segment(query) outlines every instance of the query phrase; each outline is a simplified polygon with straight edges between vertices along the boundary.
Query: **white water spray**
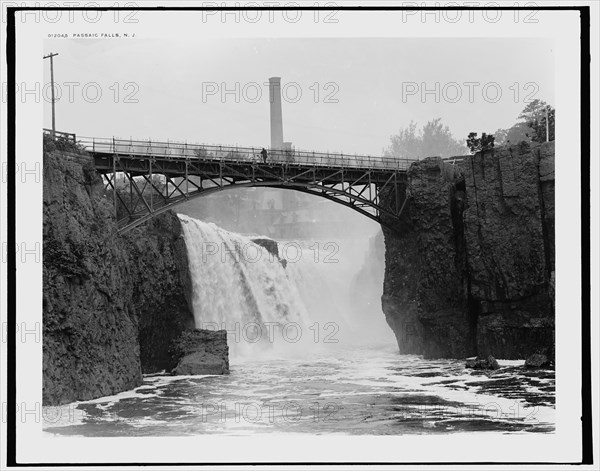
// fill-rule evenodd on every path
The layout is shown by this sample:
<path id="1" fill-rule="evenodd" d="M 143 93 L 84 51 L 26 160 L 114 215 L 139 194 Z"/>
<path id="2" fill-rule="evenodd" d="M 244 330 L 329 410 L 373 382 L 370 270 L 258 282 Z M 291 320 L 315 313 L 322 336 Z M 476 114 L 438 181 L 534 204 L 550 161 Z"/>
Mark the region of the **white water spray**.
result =
<path id="1" fill-rule="evenodd" d="M 228 330 L 228 342 L 233 356 L 252 354 L 253 357 L 265 350 L 270 354 L 284 355 L 288 354 L 297 355 L 310 349 L 329 347 L 342 343 L 354 342 L 368 331 L 377 331 L 376 326 L 385 324 L 381 310 L 375 313 L 354 315 L 349 298 L 349 282 L 362 264 L 365 252 L 339 254 L 331 256 L 332 252 L 306 244 L 293 243 L 295 254 L 289 257 L 285 267 L 279 258 L 247 237 L 227 231 L 211 223 L 206 223 L 180 214 L 187 248 L 193 295 L 192 299 L 196 328 Z M 280 255 L 285 256 L 285 242 L 279 244 Z"/>

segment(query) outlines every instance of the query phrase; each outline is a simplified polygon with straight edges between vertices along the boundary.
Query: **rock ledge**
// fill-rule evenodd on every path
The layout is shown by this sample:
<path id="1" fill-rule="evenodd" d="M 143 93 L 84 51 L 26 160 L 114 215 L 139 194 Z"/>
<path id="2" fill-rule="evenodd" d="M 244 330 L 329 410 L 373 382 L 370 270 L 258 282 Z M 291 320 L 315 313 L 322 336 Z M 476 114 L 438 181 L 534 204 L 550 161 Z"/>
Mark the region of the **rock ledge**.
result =
<path id="1" fill-rule="evenodd" d="M 217 331 L 196 329 L 183 332 L 181 336 L 174 341 L 171 350 L 174 361 L 178 362 L 176 367 L 172 370 L 172 374 L 177 375 L 207 375 L 205 374 L 218 375 L 229 374 L 229 365 L 227 339 L 227 332 L 224 330 Z"/>

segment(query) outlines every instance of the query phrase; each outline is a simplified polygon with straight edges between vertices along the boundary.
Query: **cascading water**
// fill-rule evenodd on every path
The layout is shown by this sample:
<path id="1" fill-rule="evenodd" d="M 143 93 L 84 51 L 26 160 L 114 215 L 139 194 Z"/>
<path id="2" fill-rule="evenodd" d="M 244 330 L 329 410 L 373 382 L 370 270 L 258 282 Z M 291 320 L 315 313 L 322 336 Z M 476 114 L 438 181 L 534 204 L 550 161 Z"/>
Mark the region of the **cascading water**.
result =
<path id="1" fill-rule="evenodd" d="M 180 215 L 186 241 L 193 294 L 192 300 L 196 327 L 206 329 L 224 329 L 228 331 L 228 340 L 233 353 L 243 350 L 243 346 L 262 345 L 275 342 L 280 336 L 296 343 L 296 339 L 309 327 L 309 317 L 296 285 L 289 277 L 280 260 L 266 249 L 243 236 L 226 231 L 213 224 Z"/>
<path id="2" fill-rule="evenodd" d="M 305 349 L 333 345 L 366 338 L 365 331 L 382 332 L 373 326 L 383 326 L 388 341 L 393 342 L 393 334 L 386 324 L 379 308 L 373 313 L 353 312 L 350 294 L 350 281 L 362 265 L 365 243 L 358 249 L 340 241 L 326 243 L 283 241 L 278 244 L 279 256 L 272 255 L 266 248 L 239 234 L 229 232 L 211 223 L 206 223 L 180 214 L 186 242 L 193 293 L 193 309 L 197 328 L 224 329 L 228 331 L 228 342 L 233 355 L 246 352 L 250 349 L 256 354 L 265 345 L 280 347 L 276 352 L 301 354 Z"/>

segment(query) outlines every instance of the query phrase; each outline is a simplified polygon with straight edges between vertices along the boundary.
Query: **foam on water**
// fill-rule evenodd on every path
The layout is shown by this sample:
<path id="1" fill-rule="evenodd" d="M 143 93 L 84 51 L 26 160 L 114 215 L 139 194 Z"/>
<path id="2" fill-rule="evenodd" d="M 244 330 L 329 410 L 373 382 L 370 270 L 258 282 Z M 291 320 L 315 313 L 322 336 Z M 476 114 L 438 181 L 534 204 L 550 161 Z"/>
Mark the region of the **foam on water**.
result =
<path id="1" fill-rule="evenodd" d="M 180 215 L 187 248 L 193 292 L 193 310 L 197 328 L 227 328 L 231 375 L 181 376 L 146 375 L 140 387 L 107 397 L 65 405 L 64 416 L 43 426 L 48 433 L 76 435 L 195 435 L 209 433 L 244 435 L 259 433 L 377 434 L 497 432 L 501 433 L 550 432 L 554 429 L 554 375 L 550 370 L 525 371 L 522 360 L 498 360 L 501 369 L 491 372 L 467 370 L 463 360 L 426 360 L 416 355 L 400 355 L 392 331 L 387 327 L 380 306 L 380 292 L 363 294 L 374 299 L 371 310 L 357 309 L 352 305 L 351 282 L 364 262 L 365 246 L 338 241 L 335 250 L 353 252 L 353 257 L 338 256 L 339 263 L 325 264 L 323 253 L 315 257 L 314 242 L 301 243 L 301 256 L 285 265 L 249 238 L 228 232 L 214 225 Z M 260 331 L 260 340 L 252 341 Z"/>
<path id="2" fill-rule="evenodd" d="M 275 358 L 270 361 L 250 360 L 235 363 L 229 376 L 195 376 L 145 377 L 143 386 L 131 392 L 76 404 L 77 409 L 87 411 L 85 417 L 76 423 L 49 424 L 46 428 L 49 432 L 60 434 L 93 435 L 100 429 L 104 435 L 178 435 L 212 433 L 239 435 L 267 433 L 388 434 L 498 432 L 502 433 L 551 432 L 554 426 L 553 393 L 531 385 L 536 381 L 536 372 L 517 370 L 512 365 L 487 373 L 464 369 L 464 361 L 446 360 L 429 361 L 414 355 L 399 355 L 392 347 L 336 347 L 327 351 L 313 352 L 302 358 Z M 544 386 L 553 384 L 548 371 L 540 371 L 537 375 L 544 378 Z M 316 420 L 316 409 L 323 416 Z M 262 415 L 255 421 L 257 410 Z M 291 415 L 285 418 L 285 409 Z M 269 411 L 275 419 L 269 419 Z"/>

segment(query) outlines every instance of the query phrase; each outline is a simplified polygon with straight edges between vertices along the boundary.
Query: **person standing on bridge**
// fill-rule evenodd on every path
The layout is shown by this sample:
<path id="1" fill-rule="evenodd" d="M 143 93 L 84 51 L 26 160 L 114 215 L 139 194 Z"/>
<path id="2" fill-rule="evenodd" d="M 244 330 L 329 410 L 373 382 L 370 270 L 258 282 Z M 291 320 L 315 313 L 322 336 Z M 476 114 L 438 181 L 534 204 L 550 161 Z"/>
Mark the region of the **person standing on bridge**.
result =
<path id="1" fill-rule="evenodd" d="M 267 161 L 267 150 L 264 148 L 262 148 L 261 153 L 262 158 L 264 163 L 268 162 Z"/>

